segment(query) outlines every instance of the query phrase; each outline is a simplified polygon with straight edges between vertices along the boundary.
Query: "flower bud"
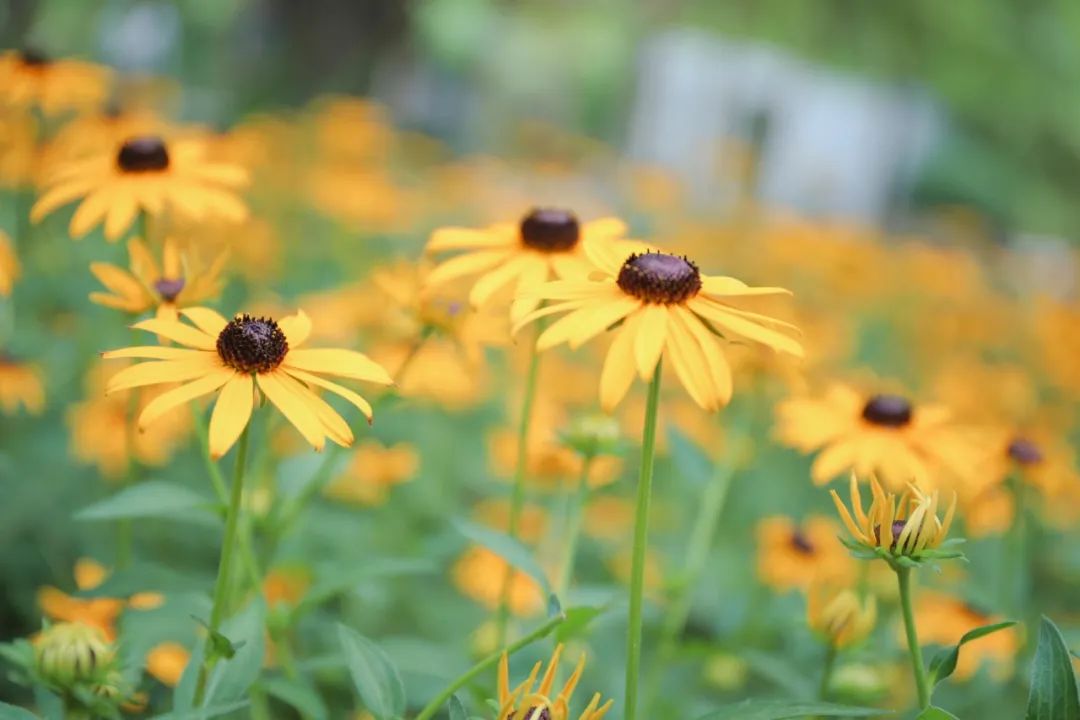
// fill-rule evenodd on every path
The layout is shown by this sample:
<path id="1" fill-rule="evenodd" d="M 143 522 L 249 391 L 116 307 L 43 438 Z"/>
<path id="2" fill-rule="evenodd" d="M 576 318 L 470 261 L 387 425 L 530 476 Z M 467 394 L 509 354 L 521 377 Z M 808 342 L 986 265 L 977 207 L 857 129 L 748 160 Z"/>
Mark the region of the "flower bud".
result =
<path id="1" fill-rule="evenodd" d="M 43 680 L 61 688 L 68 688 L 79 683 L 101 681 L 111 669 L 113 657 L 113 648 L 106 641 L 100 630 L 80 623 L 62 623 L 46 628 L 37 639 L 34 647 L 35 669 Z"/>
<path id="2" fill-rule="evenodd" d="M 620 440 L 620 430 L 618 422 L 610 416 L 599 414 L 579 416 L 575 418 L 561 434 L 562 443 L 586 457 L 595 457 L 599 455 L 614 453 Z"/>

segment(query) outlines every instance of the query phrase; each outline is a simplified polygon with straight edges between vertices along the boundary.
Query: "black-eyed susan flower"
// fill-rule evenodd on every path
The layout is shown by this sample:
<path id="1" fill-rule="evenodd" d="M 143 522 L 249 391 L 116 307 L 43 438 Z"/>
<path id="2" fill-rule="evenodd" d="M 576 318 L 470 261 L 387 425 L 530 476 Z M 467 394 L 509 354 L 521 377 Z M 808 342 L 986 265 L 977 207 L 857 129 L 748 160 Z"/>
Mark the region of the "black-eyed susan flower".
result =
<path id="1" fill-rule="evenodd" d="M 851 508 L 846 507 L 836 490 L 829 491 L 844 525 L 851 534 L 850 547 L 871 557 L 881 557 L 893 563 L 908 565 L 923 559 L 943 559 L 961 557 L 960 553 L 943 548 L 955 514 L 957 499 L 955 493 L 942 519 L 938 517 L 940 491 L 925 493 L 913 485 L 900 496 L 885 491 L 875 478 L 871 478 L 872 501 L 868 509 L 864 510 L 858 481 L 853 473 L 850 482 Z"/>
<path id="2" fill-rule="evenodd" d="M 80 238 L 103 220 L 106 239 L 116 240 L 132 225 L 140 211 L 156 217 L 168 210 L 195 220 L 218 217 L 237 222 L 246 218 L 248 209 L 235 191 L 247 183 L 246 169 L 234 164 L 219 162 L 206 158 L 206 144 L 194 138 L 169 142 L 158 136 L 142 136 L 127 139 L 116 147 L 87 158 L 78 159 L 55 169 L 45 181 L 43 193 L 31 210 L 31 220 L 36 222 L 63 205 L 82 197 L 81 203 L 71 219 L 69 231 L 73 238 Z"/>
<path id="3" fill-rule="evenodd" d="M 46 115 L 54 115 L 73 110 L 86 110 L 102 104 L 109 92 L 112 74 L 109 69 L 96 64 L 70 59 L 53 59 L 35 49 L 28 48 L 20 50 L 11 50 L 0 54 L 0 105 L 19 108 L 39 108 Z"/>
<path id="4" fill-rule="evenodd" d="M 501 223 L 482 229 L 447 227 L 438 230 L 431 236 L 426 252 L 466 251 L 436 266 L 426 278 L 427 285 L 433 288 L 461 277 L 480 275 L 468 294 L 473 306 L 481 306 L 503 289 L 513 286 L 518 291 L 511 307 L 511 321 L 518 321 L 538 306 L 541 297 L 522 294 L 553 278 L 584 280 L 593 269 L 584 251 L 585 245 L 622 238 L 626 231 L 625 223 L 615 218 L 603 218 L 582 224 L 570 210 L 539 207 L 528 212 L 519 223 Z"/>
<path id="5" fill-rule="evenodd" d="M 107 392 L 164 383 L 183 382 L 181 386 L 162 394 L 143 409 L 137 422 L 145 427 L 173 408 L 207 394 L 219 392 L 209 428 L 210 453 L 215 459 L 226 453 L 246 427 L 254 407 L 256 387 L 290 421 L 316 450 L 322 450 L 327 437 L 343 447 L 352 444 L 354 435 L 342 417 L 314 391 L 322 389 L 340 396 L 358 408 L 371 421 L 372 406 L 355 392 L 322 376 L 329 375 L 388 385 L 393 381 L 382 367 L 359 352 L 343 349 L 313 349 L 301 347 L 311 333 L 311 319 L 302 311 L 278 321 L 265 317 L 237 315 L 230 322 L 210 308 L 187 308 L 180 312 L 192 325 L 177 320 L 149 319 L 136 324 L 134 328 L 149 331 L 185 347 L 140 346 L 105 352 L 104 358 L 136 358 L 153 360 L 122 370 L 109 380 Z"/>
<path id="6" fill-rule="evenodd" d="M 542 678 L 537 682 L 543 663 L 537 661 L 526 680 L 511 689 L 509 677 L 509 663 L 506 653 L 501 657 L 498 674 L 498 701 L 499 711 L 496 720 L 571 720 L 570 702 L 574 691 L 580 681 L 585 665 L 585 656 L 581 657 L 574 671 L 556 695 L 552 694 L 564 645 L 559 644 L 554 651 Z M 581 714 L 577 716 L 577 720 L 602 720 L 614 703 L 613 699 L 603 703 L 601 695 L 596 693 Z"/>
<path id="7" fill-rule="evenodd" d="M 873 595 L 867 594 L 861 598 L 855 590 L 836 583 L 820 575 L 809 587 L 807 593 L 807 625 L 833 648 L 842 649 L 858 643 L 867 637 L 874 627 L 877 617 L 877 605 Z"/>
<path id="8" fill-rule="evenodd" d="M 20 264 L 8 236 L 0 229 L 0 296 L 9 296 L 21 272 Z"/>
<path id="9" fill-rule="evenodd" d="M 618 326 L 600 377 L 600 401 L 605 411 L 611 411 L 625 395 L 636 376 L 648 381 L 662 356 L 668 357 L 682 385 L 700 407 L 716 411 L 730 400 L 732 390 L 731 371 L 722 351 L 722 340 L 752 342 L 774 350 L 801 357 L 802 345 L 782 330 L 795 331 L 794 327 L 773 318 L 738 308 L 733 304 L 746 297 L 789 294 L 782 287 L 751 287 L 731 277 L 703 275 L 692 261 L 684 257 L 645 250 L 625 254 L 626 244 L 585 243 L 585 251 L 598 270 L 599 277 L 548 282 L 528 292 L 528 297 L 555 303 L 525 316 L 518 327 L 552 313 L 568 313 L 548 327 L 537 340 L 537 350 L 545 350 L 566 342 L 573 350 L 613 326 Z"/>
<path id="10" fill-rule="evenodd" d="M 906 397 L 896 394 L 862 394 L 847 385 L 833 384 L 821 398 L 799 397 L 780 402 L 776 410 L 777 422 L 776 431 L 781 442 L 805 453 L 821 449 L 810 470 L 815 484 L 823 484 L 848 471 L 861 477 L 875 475 L 891 490 L 901 489 L 911 482 L 924 486 L 940 480 L 940 470 L 965 474 L 973 466 L 974 450 L 965 437 L 951 422 L 951 412 L 941 405 L 916 405 Z"/>
<path id="11" fill-rule="evenodd" d="M 219 294 L 222 282 L 220 275 L 227 256 L 223 253 L 203 268 L 193 253 L 183 253 L 174 238 L 168 238 L 163 242 L 162 261 L 158 262 L 142 240 L 135 238 L 128 242 L 130 271 L 105 262 L 92 262 L 89 269 L 110 292 L 94 292 L 89 296 L 92 302 L 136 315 L 155 308 L 158 319 L 178 320 L 180 308 L 196 305 Z"/>
<path id="12" fill-rule="evenodd" d="M 45 394 L 43 382 L 38 369 L 30 364 L 19 361 L 0 350 L 0 409 L 6 414 L 14 414 L 20 406 L 32 415 L 38 415 L 45 409 Z"/>
<path id="13" fill-rule="evenodd" d="M 825 576 L 840 580 L 852 579 L 854 572 L 854 562 L 838 538 L 839 528 L 835 522 L 826 517 L 814 516 L 800 524 L 785 516 L 771 516 L 759 521 L 756 531 L 758 542 L 757 575 L 765 585 L 778 590 L 806 589 L 816 577 Z"/>

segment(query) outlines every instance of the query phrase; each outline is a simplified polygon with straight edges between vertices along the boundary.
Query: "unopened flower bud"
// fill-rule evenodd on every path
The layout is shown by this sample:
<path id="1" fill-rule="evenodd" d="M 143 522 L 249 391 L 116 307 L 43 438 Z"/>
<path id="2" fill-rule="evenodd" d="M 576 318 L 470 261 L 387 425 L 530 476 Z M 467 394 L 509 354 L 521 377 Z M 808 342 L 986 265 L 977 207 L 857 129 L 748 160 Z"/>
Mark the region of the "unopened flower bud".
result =
<path id="1" fill-rule="evenodd" d="M 614 418 L 604 415 L 598 414 L 580 416 L 573 420 L 561 435 L 563 443 L 583 456 L 594 457 L 604 454 L 614 454 L 620 439 L 620 430 L 618 422 Z"/>
<path id="2" fill-rule="evenodd" d="M 35 643 L 35 667 L 42 679 L 63 689 L 79 683 L 100 681 L 106 676 L 112 665 L 113 649 L 106 641 L 100 630 L 80 623 L 61 623 L 50 627 L 43 631 Z"/>

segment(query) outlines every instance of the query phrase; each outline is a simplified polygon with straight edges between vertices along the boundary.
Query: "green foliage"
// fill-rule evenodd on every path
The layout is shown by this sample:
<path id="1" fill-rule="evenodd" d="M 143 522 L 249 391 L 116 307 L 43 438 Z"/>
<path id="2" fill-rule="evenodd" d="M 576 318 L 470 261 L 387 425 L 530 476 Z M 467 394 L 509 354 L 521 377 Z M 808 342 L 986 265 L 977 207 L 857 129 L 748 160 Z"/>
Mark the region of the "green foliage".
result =
<path id="1" fill-rule="evenodd" d="M 1080 720 L 1080 696 L 1069 652 L 1061 632 L 1049 618 L 1043 616 L 1040 623 L 1038 643 L 1031 673 L 1031 686 L 1025 720 Z"/>
<path id="2" fill-rule="evenodd" d="M 917 716 L 916 720 L 959 720 L 956 716 L 938 707 L 931 706 L 923 711 Z"/>
<path id="3" fill-rule="evenodd" d="M 967 643 L 1001 630 L 1016 626 L 1016 621 L 1007 621 L 984 626 L 969 631 L 963 635 L 956 645 L 941 651 L 932 658 L 928 670 L 931 684 L 936 685 L 952 675 L 956 668 L 961 648 Z"/>
<path id="4" fill-rule="evenodd" d="M 698 718 L 698 720 L 787 720 L 809 716 L 838 717 L 869 717 L 881 715 L 881 709 L 855 707 L 821 702 L 808 702 L 767 699 L 751 699 L 720 708 Z"/>
<path id="5" fill-rule="evenodd" d="M 340 642 L 345 654 L 345 659 L 356 689 L 365 706 L 377 720 L 395 720 L 403 716 L 406 702 L 404 685 L 392 661 L 380 647 L 347 626 L 339 625 L 338 630 Z"/>
<path id="6" fill-rule="evenodd" d="M 214 514 L 209 511 L 215 504 L 204 496 L 184 486 L 164 481 L 148 480 L 121 490 L 111 497 L 84 508 L 75 514 L 75 519 L 100 521 L 107 520 L 180 516 L 202 522 L 213 522 Z"/>

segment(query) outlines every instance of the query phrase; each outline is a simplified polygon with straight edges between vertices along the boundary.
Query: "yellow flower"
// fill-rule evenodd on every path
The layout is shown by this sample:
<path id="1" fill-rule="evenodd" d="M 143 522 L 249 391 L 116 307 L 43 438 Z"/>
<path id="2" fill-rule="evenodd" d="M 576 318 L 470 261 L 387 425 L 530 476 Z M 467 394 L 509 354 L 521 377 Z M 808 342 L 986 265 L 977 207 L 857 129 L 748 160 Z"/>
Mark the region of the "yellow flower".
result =
<path id="1" fill-rule="evenodd" d="M 809 587 L 807 595 L 807 622 L 809 627 L 824 638 L 827 643 L 836 648 L 845 648 L 864 640 L 873 629 L 877 618 L 877 607 L 875 598 L 868 593 L 862 600 L 853 589 L 837 585 L 833 580 L 817 578 Z"/>
<path id="2" fill-rule="evenodd" d="M 98 365 L 89 373 L 86 382 L 86 400 L 71 406 L 67 411 L 67 418 L 71 431 L 71 452 L 79 461 L 95 464 L 106 478 L 117 478 L 123 474 L 132 460 L 148 466 L 162 466 L 168 461 L 177 445 L 186 437 L 192 421 L 187 414 L 173 413 L 139 433 L 129 429 L 131 404 L 128 393 L 105 395 L 106 369 Z M 170 387 L 148 388 L 129 391 L 139 393 L 137 408 L 139 412 Z"/>
<path id="3" fill-rule="evenodd" d="M 921 642 L 927 644 L 953 645 L 958 642 L 963 634 L 973 629 L 1003 621 L 1003 617 L 990 614 L 960 599 L 946 594 L 926 591 L 919 594 L 915 604 L 915 620 Z M 956 669 L 952 677 L 960 681 L 971 679 L 984 663 L 990 666 L 992 676 L 998 683 L 1007 680 L 1012 674 L 1016 656 L 1021 646 L 1020 634 L 1016 627 L 1009 627 L 965 644 L 961 650 Z M 906 637 L 901 629 L 897 637 Z"/>
<path id="4" fill-rule="evenodd" d="M 757 570 L 758 576 L 767 586 L 781 590 L 809 587 L 814 578 L 823 574 L 836 579 L 849 580 L 854 570 L 850 556 L 838 538 L 839 528 L 835 523 L 827 518 L 814 516 L 806 520 L 801 527 L 788 517 L 776 516 L 762 519 L 757 526 L 758 550 Z"/>
<path id="5" fill-rule="evenodd" d="M 263 579 L 262 592 L 268 606 L 272 609 L 277 605 L 296 606 L 301 602 L 311 586 L 311 572 L 302 566 L 285 566 L 271 569 Z"/>
<path id="6" fill-rule="evenodd" d="M 44 191 L 31 210 L 31 220 L 36 222 L 63 205 L 79 198 L 83 200 L 71 219 L 69 231 L 73 238 L 80 238 L 103 220 L 106 239 L 117 240 L 132 224 L 141 210 L 156 218 L 168 209 L 195 220 L 217 217 L 237 222 L 247 218 L 247 207 L 234 191 L 247 183 L 247 173 L 241 166 L 207 160 L 203 142 L 191 139 L 168 143 L 159 136 L 140 136 L 126 139 L 115 148 L 86 158 L 74 160 L 55 169 L 47 179 Z"/>
<path id="7" fill-rule="evenodd" d="M 875 478 L 870 479 L 873 500 L 868 510 L 864 512 L 857 479 L 853 473 L 850 480 L 851 507 L 850 512 L 834 489 L 830 493 L 840 516 L 852 536 L 855 546 L 891 561 L 898 558 L 937 558 L 960 557 L 958 553 L 938 549 L 946 539 L 956 510 L 957 498 L 955 493 L 943 519 L 938 518 L 939 490 L 928 495 L 913 485 L 899 498 L 892 493 L 886 493 Z"/>
<path id="8" fill-rule="evenodd" d="M 103 66 L 76 60 L 52 59 L 37 50 L 29 49 L 11 50 L 0 54 L 0 106 L 23 108 L 37 107 L 46 115 L 55 115 L 71 110 L 85 110 L 101 104 L 108 95 L 112 75 L 111 71 Z"/>
<path id="9" fill-rule="evenodd" d="M 556 281 L 539 286 L 528 295 L 534 299 L 555 301 L 554 305 L 533 312 L 518 323 L 518 327 L 546 315 L 561 312 L 569 312 L 545 330 L 537 340 L 537 349 L 542 351 L 566 342 L 573 350 L 614 325 L 619 324 L 600 377 L 600 397 L 602 408 L 610 413 L 625 395 L 636 375 L 649 381 L 662 355 L 666 355 L 684 388 L 699 406 L 713 412 L 729 402 L 732 390 L 731 370 L 723 354 L 719 334 L 728 340 L 747 340 L 797 356 L 804 354 L 800 343 L 775 328 L 796 329 L 770 317 L 736 308 L 730 303 L 747 297 L 788 294 L 783 288 L 750 287 L 731 277 L 702 275 L 690 259 L 658 252 L 625 252 L 626 244 L 587 243 L 584 249 L 599 270 L 603 278 Z"/>
<path id="10" fill-rule="evenodd" d="M 514 616 L 525 617 L 537 615 L 544 609 L 545 600 L 541 588 L 531 576 L 516 570 L 501 556 L 482 546 L 472 546 L 460 557 L 452 569 L 452 579 L 459 591 L 490 610 L 495 610 L 500 606 L 505 582 L 509 579 L 508 606 Z"/>
<path id="11" fill-rule="evenodd" d="M 154 609 L 164 601 L 158 593 L 138 593 L 127 600 L 105 597 L 83 598 L 73 597 L 54 587 L 42 587 L 38 593 L 38 603 L 44 615 L 54 621 L 77 623 L 97 629 L 107 641 L 111 642 L 117 637 L 116 621 L 126 605 L 141 610 Z M 92 559 L 82 558 L 77 561 L 74 570 L 76 587 L 81 591 L 91 590 L 101 585 L 108 576 L 108 570 Z"/>
<path id="12" fill-rule="evenodd" d="M 14 414 L 21 405 L 29 414 L 38 415 L 44 410 L 45 402 L 44 387 L 39 371 L 32 365 L 20 362 L 0 351 L 0 409 L 6 414 Z"/>
<path id="13" fill-rule="evenodd" d="M 177 321 L 179 308 L 195 305 L 217 295 L 221 287 L 220 273 L 227 257 L 223 252 L 204 270 L 191 253 L 182 253 L 175 239 L 168 238 L 164 241 L 162 262 L 160 266 L 141 239 L 131 239 L 128 244 L 130 271 L 102 262 L 93 262 L 90 266 L 91 271 L 110 292 L 91 292 L 91 302 L 137 315 L 155 307 L 157 318 Z"/>
<path id="14" fill-rule="evenodd" d="M 20 276 L 20 265 L 9 237 L 0 229 L 0 295 L 5 297 L 10 295 L 15 282 Z"/>
<path id="15" fill-rule="evenodd" d="M 177 406 L 204 395 L 220 390 L 209 427 L 210 454 L 217 459 L 226 453 L 246 427 L 255 404 L 255 386 L 290 421 L 316 450 L 323 450 L 327 436 L 338 445 L 349 446 L 355 437 L 348 425 L 334 409 L 314 391 L 315 387 L 337 394 L 352 403 L 371 421 L 373 408 L 356 392 L 322 377 L 326 374 L 389 385 L 393 381 L 383 368 L 359 352 L 342 349 L 309 349 L 300 347 L 310 335 L 311 321 L 302 310 L 278 323 L 272 319 L 238 315 L 228 322 L 214 310 L 188 307 L 181 312 L 195 327 L 176 320 L 149 319 L 133 326 L 186 346 L 182 348 L 155 346 L 132 347 L 103 353 L 105 358 L 138 358 L 154 360 L 122 370 L 110 379 L 106 392 L 173 382 L 187 383 L 158 397 L 141 412 L 138 422 L 142 428 Z"/>
<path id="16" fill-rule="evenodd" d="M 843 473 L 851 471 L 860 476 L 876 475 L 891 489 L 903 488 L 909 481 L 924 486 L 941 480 L 938 470 L 945 467 L 953 472 L 969 472 L 974 460 L 973 450 L 950 422 L 950 411 L 939 405 L 914 406 L 905 396 L 893 394 L 862 395 L 850 387 L 834 383 L 820 399 L 801 397 L 786 400 L 777 406 L 777 435 L 782 443 L 805 452 L 824 448 L 813 464 L 810 475 L 816 484 L 824 484 Z"/>
<path id="17" fill-rule="evenodd" d="M 180 644 L 172 642 L 165 642 L 157 645 L 148 652 L 145 661 L 147 672 L 161 683 L 171 688 L 176 688 L 190 660 L 190 651 Z"/>
<path id="18" fill-rule="evenodd" d="M 544 208 L 531 210 L 519 223 L 500 223 L 484 229 L 442 228 L 433 234 L 425 250 L 431 254 L 460 249 L 465 252 L 438 265 L 427 277 L 427 285 L 433 288 L 462 277 L 480 274 L 468 296 L 473 306 L 480 307 L 497 293 L 513 284 L 518 294 L 511 307 L 511 320 L 517 322 L 540 304 L 540 297 L 521 295 L 522 291 L 534 289 L 553 277 L 584 280 L 593 269 L 583 249 L 590 241 L 599 243 L 621 237 L 626 231 L 625 223 L 615 218 L 605 218 L 581 224 L 573 213 L 560 209 Z"/>
<path id="19" fill-rule="evenodd" d="M 11 188 L 21 188 L 29 185 L 37 178 L 40 167 L 38 162 L 39 152 L 38 144 L 39 122 L 30 111 L 0 112 L 0 187 Z"/>
<path id="20" fill-rule="evenodd" d="M 564 646 L 560 643 L 554 651 L 539 685 L 533 689 L 543 664 L 537 661 L 525 681 L 511 690 L 509 678 L 509 661 L 505 650 L 501 658 L 498 673 L 498 700 L 499 712 L 496 720 L 571 720 L 569 704 L 584 670 L 585 658 L 583 654 L 573 672 L 556 696 L 551 695 Z M 584 711 L 578 716 L 578 720 L 601 720 L 614 704 L 613 699 L 601 704 L 601 695 L 596 693 Z"/>
<path id="21" fill-rule="evenodd" d="M 325 495 L 339 501 L 371 506 L 384 504 L 392 487 L 412 479 L 419 469 L 419 457 L 412 445 L 401 443 L 388 447 L 376 441 L 365 441 L 358 446 L 343 473 L 326 488 Z"/>

